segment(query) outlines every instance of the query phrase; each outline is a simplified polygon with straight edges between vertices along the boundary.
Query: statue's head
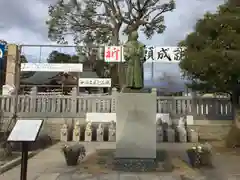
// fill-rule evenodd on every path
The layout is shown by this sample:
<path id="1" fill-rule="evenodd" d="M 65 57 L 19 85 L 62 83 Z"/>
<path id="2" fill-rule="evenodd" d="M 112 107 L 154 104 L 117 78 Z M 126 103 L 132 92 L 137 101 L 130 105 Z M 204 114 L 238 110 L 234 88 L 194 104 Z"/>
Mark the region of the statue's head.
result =
<path id="1" fill-rule="evenodd" d="M 139 36 L 138 37 L 138 32 L 136 31 L 134 31 L 130 33 L 129 36 L 129 40 L 137 40 Z"/>

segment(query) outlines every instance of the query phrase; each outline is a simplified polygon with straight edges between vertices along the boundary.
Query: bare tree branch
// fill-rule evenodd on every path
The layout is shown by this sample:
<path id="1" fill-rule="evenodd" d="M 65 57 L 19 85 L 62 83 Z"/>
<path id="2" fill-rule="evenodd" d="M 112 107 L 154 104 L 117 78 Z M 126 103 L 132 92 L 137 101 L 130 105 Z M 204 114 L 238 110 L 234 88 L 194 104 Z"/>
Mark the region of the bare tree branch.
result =
<path id="1" fill-rule="evenodd" d="M 137 12 L 137 16 L 133 16 L 131 12 L 128 14 L 132 17 L 127 17 L 127 18 L 132 20 L 131 23 L 126 23 L 127 25 L 126 29 L 123 31 L 127 34 L 138 29 L 141 26 L 145 27 L 145 28 L 149 33 L 148 32 L 149 38 L 155 31 L 158 33 L 162 32 L 164 27 L 163 24 L 164 20 L 162 14 L 169 11 L 173 10 L 175 8 L 175 4 L 173 0 L 169 0 L 169 3 L 161 4 L 161 0 L 145 0 L 142 6 L 142 8 L 140 4 L 143 2 L 139 2 L 142 0 L 137 0 L 136 4 L 130 3 L 133 1 L 131 0 L 126 0 L 129 6 L 132 4 L 137 8 L 133 9 L 135 8 L 129 9 L 133 12 L 135 9 Z M 138 8 L 141 7 L 140 9 Z"/>

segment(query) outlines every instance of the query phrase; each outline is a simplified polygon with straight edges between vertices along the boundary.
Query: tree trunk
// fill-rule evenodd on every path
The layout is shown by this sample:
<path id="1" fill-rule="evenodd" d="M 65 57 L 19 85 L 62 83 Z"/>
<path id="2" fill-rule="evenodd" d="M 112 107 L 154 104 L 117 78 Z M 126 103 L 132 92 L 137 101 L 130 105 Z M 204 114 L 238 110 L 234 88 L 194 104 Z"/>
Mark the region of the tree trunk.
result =
<path id="1" fill-rule="evenodd" d="M 122 64 L 120 63 L 115 63 L 117 64 L 113 64 L 110 69 L 110 74 L 112 79 L 113 85 L 113 86 L 118 87 L 121 89 L 121 88 L 123 85 L 123 80 L 124 78 L 121 72 L 122 66 Z M 112 45 L 118 46 L 119 44 L 119 35 L 120 27 L 121 27 L 120 25 L 116 25 L 115 28 L 112 33 Z"/>
<path id="2" fill-rule="evenodd" d="M 240 128 L 240 109 L 239 102 L 239 98 L 240 92 L 239 94 L 238 88 L 234 88 L 234 89 L 231 96 L 231 100 L 233 108 L 232 107 L 233 111 L 233 123 L 236 127 Z"/>

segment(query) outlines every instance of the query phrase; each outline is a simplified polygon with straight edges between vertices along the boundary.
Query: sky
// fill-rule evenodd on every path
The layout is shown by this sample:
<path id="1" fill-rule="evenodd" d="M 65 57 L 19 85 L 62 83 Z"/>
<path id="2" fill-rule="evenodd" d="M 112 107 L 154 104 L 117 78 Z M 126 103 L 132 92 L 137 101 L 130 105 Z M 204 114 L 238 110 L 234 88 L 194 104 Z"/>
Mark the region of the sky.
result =
<path id="1" fill-rule="evenodd" d="M 26 0 L 22 1 L 12 0 L 0 0 L 0 38 L 10 43 L 23 44 L 56 44 L 48 40 L 47 31 L 47 27 L 45 23 L 48 18 L 48 6 L 56 0 Z M 202 17 L 207 11 L 214 12 L 220 4 L 224 3 L 224 0 L 176 0 L 176 9 L 172 12 L 164 13 L 165 20 L 165 24 L 167 27 L 164 33 L 159 35 L 155 35 L 150 41 L 146 39 L 143 34 L 140 34 L 140 41 L 147 45 L 162 46 L 176 46 L 179 41 L 184 39 L 188 33 L 192 31 L 198 19 Z M 33 62 L 42 61 L 52 50 L 48 48 L 30 47 L 25 47 L 22 52 Z M 155 79 L 159 79 L 165 74 L 173 73 L 179 76 L 179 69 L 177 64 L 160 63 L 154 64 L 154 71 Z M 151 78 L 152 67 L 151 63 L 146 63 L 145 68 L 146 79 Z M 70 48 L 58 48 L 59 51 L 64 52 L 74 51 Z"/>

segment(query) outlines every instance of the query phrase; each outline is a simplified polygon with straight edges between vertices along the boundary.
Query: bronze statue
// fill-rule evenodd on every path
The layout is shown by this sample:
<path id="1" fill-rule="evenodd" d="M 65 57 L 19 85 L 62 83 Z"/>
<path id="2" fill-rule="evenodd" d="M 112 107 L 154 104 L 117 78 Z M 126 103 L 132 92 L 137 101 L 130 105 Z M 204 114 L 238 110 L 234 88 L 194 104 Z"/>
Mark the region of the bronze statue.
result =
<path id="1" fill-rule="evenodd" d="M 144 53 L 145 49 L 145 45 L 138 41 L 138 33 L 139 32 L 135 31 L 130 34 L 129 35 L 127 43 L 124 46 L 124 57 L 125 61 L 127 64 L 126 83 L 126 87 L 132 89 L 139 89 L 143 88 L 144 84 L 143 79 L 143 63 L 145 62 Z"/>

